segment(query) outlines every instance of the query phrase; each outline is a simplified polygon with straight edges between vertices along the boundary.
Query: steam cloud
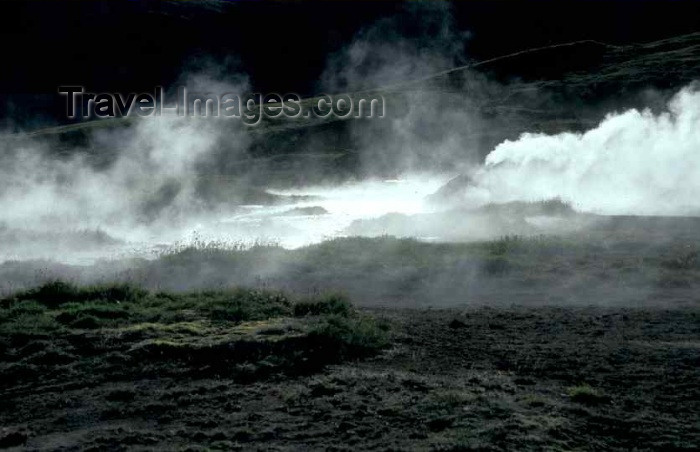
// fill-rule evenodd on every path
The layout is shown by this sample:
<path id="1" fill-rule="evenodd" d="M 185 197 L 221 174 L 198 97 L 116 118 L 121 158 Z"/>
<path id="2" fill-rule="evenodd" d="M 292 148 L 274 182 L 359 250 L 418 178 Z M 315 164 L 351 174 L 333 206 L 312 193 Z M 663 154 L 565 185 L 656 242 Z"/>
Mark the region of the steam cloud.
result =
<path id="1" fill-rule="evenodd" d="M 566 133 L 551 135 L 525 133 L 518 140 L 501 142 L 486 158 L 485 165 L 474 174 L 476 188 L 470 196 L 483 201 L 502 202 L 519 200 L 536 201 L 557 198 L 570 203 L 579 210 L 605 214 L 695 215 L 700 213 L 700 92 L 693 86 L 680 90 L 668 104 L 668 111 L 655 115 L 650 111 L 631 110 L 616 114 L 610 114 L 596 127 L 584 133 Z"/>
<path id="2" fill-rule="evenodd" d="M 610 214 L 700 215 L 700 91 L 694 85 L 677 92 L 663 113 L 633 110 L 610 114 L 596 127 L 586 132 L 551 135 L 529 133 L 497 145 L 481 163 L 483 130 L 504 127 L 514 119 L 508 111 L 488 119 L 479 113 L 481 103 L 505 93 L 505 87 L 481 75 L 464 71 L 463 86 L 446 93 L 428 89 L 411 91 L 403 114 L 353 127 L 347 137 L 358 152 L 365 180 L 346 185 L 269 191 L 267 195 L 287 196 L 290 201 L 284 206 L 243 206 L 233 190 L 246 190 L 247 180 L 238 172 L 236 185 L 217 184 L 217 176 L 230 176 L 230 168 L 248 157 L 251 138 L 236 121 L 162 116 L 141 120 L 126 130 L 94 131 L 93 144 L 102 159 L 96 162 L 90 153 L 72 151 L 60 157 L 49 140 L 5 135 L 0 146 L 0 243 L 7 245 L 0 258 L 50 257 L 68 260 L 56 250 L 54 237 L 48 237 L 40 250 L 35 234 L 58 234 L 89 229 L 99 230 L 128 243 L 169 244 L 197 231 L 209 234 L 208 238 L 229 241 L 269 239 L 293 246 L 316 242 L 340 233 L 355 220 L 397 212 L 405 214 L 428 213 L 445 206 L 430 205 L 427 196 L 455 174 L 469 174 L 471 182 L 448 208 L 514 201 L 539 201 L 559 198 L 580 211 Z M 319 86 L 319 91 L 338 92 L 383 86 L 406 80 L 407 72 L 418 78 L 460 64 L 468 35 L 454 30 L 445 7 L 429 5 L 430 12 L 419 10 L 424 28 L 413 41 L 406 39 L 390 19 L 362 31 L 351 45 L 331 58 Z M 181 80 L 199 92 L 247 92 L 247 78 L 239 73 L 227 73 L 208 61 L 206 72 L 187 71 Z M 294 195 L 314 197 L 301 202 Z M 400 180 L 387 183 L 376 177 Z M 531 93 L 546 100 L 546 93 Z M 303 215 L 323 211 L 324 215 Z M 306 145 L 314 152 L 311 139 Z"/>
<path id="3" fill-rule="evenodd" d="M 2 157 L 2 194 L 0 198 L 4 220 L 14 225 L 27 225 L 41 223 L 50 223 L 57 228 L 79 225 L 86 227 L 103 227 L 108 224 L 117 227 L 133 227 L 141 215 L 145 218 L 156 213 L 160 216 L 172 218 L 182 211 L 196 208 L 196 200 L 193 174 L 197 161 L 212 149 L 218 134 L 203 121 L 162 117 L 149 121 L 140 121 L 130 133 L 120 132 L 103 134 L 98 141 L 105 140 L 120 142 L 119 152 L 112 164 L 106 169 L 95 169 L 83 153 L 61 159 L 50 152 L 45 144 L 32 141 L 21 143 L 15 148 L 16 140 L 7 140 Z M 161 211 L 167 205 L 170 216 Z"/>

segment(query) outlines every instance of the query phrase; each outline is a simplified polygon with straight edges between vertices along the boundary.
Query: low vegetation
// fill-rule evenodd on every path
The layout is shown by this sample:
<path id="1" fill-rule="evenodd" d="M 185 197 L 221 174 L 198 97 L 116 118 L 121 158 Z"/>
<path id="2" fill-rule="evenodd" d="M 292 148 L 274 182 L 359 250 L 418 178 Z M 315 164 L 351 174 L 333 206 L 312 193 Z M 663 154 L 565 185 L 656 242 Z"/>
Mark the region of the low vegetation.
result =
<path id="1" fill-rule="evenodd" d="M 372 317 L 355 309 L 343 295 L 333 294 L 298 299 L 276 291 L 241 289 L 178 293 L 147 291 L 131 286 L 80 286 L 57 282 L 17 293 L 0 302 L 0 446 L 47 450 L 69 449 L 92 450 L 133 448 L 174 451 L 186 444 L 193 450 L 333 449 L 346 444 L 360 450 L 628 450 L 636 449 L 695 450 L 700 443 L 697 429 L 698 405 L 698 309 L 531 308 L 377 309 Z M 371 357 L 391 341 L 393 346 L 379 356 Z M 390 319 L 391 330 L 378 318 Z M 403 252 L 411 253 L 410 242 Z"/>
<path id="2" fill-rule="evenodd" d="M 568 395 L 572 401 L 585 405 L 594 406 L 609 402 L 609 398 L 603 394 L 598 390 L 587 384 L 581 384 L 581 385 L 570 387 L 568 390 Z"/>
<path id="3" fill-rule="evenodd" d="M 35 288 L 17 293 L 0 301 L 0 373 L 4 375 L 3 386 L 41 378 L 66 376 L 88 367 L 96 372 L 161 373 L 225 374 L 247 378 L 278 372 L 303 372 L 316 370 L 328 363 L 374 354 L 389 344 L 387 327 L 357 311 L 345 297 L 338 294 L 294 300 L 279 292 L 236 288 L 227 290 L 181 293 L 151 292 L 128 285 L 113 285 L 80 287 L 58 280 Z"/>
<path id="4" fill-rule="evenodd" d="M 162 252 L 156 259 L 106 263 L 91 268 L 53 264 L 48 262 L 6 262 L 0 265 L 0 296 L 56 279 L 92 284 L 103 281 L 117 281 L 126 285 L 72 288 L 56 283 L 33 289 L 20 296 L 47 306 L 68 296 L 75 302 L 84 302 L 86 298 L 107 300 L 119 298 L 141 297 L 142 287 L 153 291 L 143 299 L 148 303 L 158 299 L 157 291 L 191 292 L 189 296 L 179 296 L 177 303 L 200 296 L 199 307 L 217 303 L 209 289 L 236 286 L 267 288 L 284 288 L 288 296 L 299 298 L 330 291 L 340 291 L 359 303 L 366 305 L 388 304 L 403 306 L 429 305 L 447 307 L 462 303 L 497 303 L 511 298 L 514 292 L 531 294 L 532 303 L 588 305 L 593 300 L 605 300 L 605 305 L 623 305 L 655 302 L 654 292 L 671 290 L 690 293 L 700 288 L 700 268 L 696 236 L 666 241 L 649 240 L 632 235 L 626 238 L 533 236 L 512 235 L 489 241 L 469 243 L 431 243 L 385 236 L 372 238 L 360 237 L 340 238 L 289 251 L 270 242 L 253 245 L 199 241 Z M 246 315 L 231 312 L 235 307 L 210 306 L 213 315 Z M 314 310 L 314 306 L 300 306 L 298 311 Z"/>

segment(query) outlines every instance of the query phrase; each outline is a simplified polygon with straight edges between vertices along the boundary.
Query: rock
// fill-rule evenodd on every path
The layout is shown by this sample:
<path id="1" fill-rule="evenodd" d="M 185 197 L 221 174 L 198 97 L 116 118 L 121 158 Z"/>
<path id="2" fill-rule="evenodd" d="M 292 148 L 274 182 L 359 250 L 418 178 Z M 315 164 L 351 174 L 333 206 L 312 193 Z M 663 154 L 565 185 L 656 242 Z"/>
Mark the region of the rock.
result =
<path id="1" fill-rule="evenodd" d="M 16 447 L 21 446 L 25 444 L 28 438 L 27 432 L 21 430 L 10 428 L 0 428 L 0 448 L 5 448 Z"/>
<path id="2" fill-rule="evenodd" d="M 458 200 L 461 196 L 469 187 L 473 187 L 475 185 L 473 179 L 469 176 L 465 174 L 461 174 L 451 179 L 441 187 L 433 194 L 428 196 L 427 199 L 430 202 L 443 203 Z"/>
<path id="3" fill-rule="evenodd" d="M 431 420 L 427 422 L 427 425 L 430 430 L 434 432 L 439 432 L 444 430 L 449 427 L 454 423 L 454 419 L 446 417 L 442 417 L 440 418 L 431 419 Z"/>
<path id="4" fill-rule="evenodd" d="M 299 207 L 290 209 L 283 212 L 278 215 L 282 216 L 313 215 L 323 215 L 328 214 L 328 211 L 324 208 L 320 206 L 310 206 L 306 207 Z"/>
<path id="5" fill-rule="evenodd" d="M 466 323 L 458 319 L 454 319 L 449 323 L 449 327 L 453 329 L 465 328 L 467 326 Z"/>

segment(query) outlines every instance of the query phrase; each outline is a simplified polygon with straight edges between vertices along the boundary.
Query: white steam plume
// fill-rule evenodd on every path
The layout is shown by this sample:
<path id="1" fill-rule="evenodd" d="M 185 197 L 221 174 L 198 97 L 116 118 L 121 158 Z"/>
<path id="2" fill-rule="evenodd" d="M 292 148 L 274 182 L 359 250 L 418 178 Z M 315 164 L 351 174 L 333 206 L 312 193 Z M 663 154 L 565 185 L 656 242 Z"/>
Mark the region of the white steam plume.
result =
<path id="1" fill-rule="evenodd" d="M 692 86 L 679 91 L 668 104 L 668 111 L 655 115 L 649 110 L 640 111 L 632 109 L 618 114 L 610 114 L 596 127 L 584 133 L 564 133 L 553 135 L 526 133 L 515 141 L 505 140 L 486 157 L 485 164 L 473 177 L 476 186 L 467 197 L 475 197 L 483 202 L 536 201 L 557 198 L 570 203 L 579 210 L 605 214 L 630 214 L 675 215 L 700 214 L 700 90 Z"/>

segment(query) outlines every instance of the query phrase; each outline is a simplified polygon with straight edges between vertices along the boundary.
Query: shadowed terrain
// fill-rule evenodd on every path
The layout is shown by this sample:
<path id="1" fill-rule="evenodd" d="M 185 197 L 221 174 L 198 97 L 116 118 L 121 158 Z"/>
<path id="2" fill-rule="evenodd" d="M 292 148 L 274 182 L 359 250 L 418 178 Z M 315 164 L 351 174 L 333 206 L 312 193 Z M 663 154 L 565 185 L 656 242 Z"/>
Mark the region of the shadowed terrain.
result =
<path id="1" fill-rule="evenodd" d="M 340 239 L 292 251 L 270 246 L 228 250 L 205 244 L 174 251 L 152 261 L 130 262 L 127 270 L 103 270 L 102 276 L 160 289 L 150 292 L 131 285 L 76 286 L 58 281 L 15 293 L 3 299 L 0 311 L 0 351 L 2 446 L 25 445 L 31 449 L 131 447 L 165 450 L 187 446 L 222 450 L 335 448 L 444 450 L 631 449 L 695 449 L 700 441 L 698 385 L 700 326 L 697 293 L 700 276 L 697 252 L 688 238 L 645 246 L 657 226 L 669 227 L 674 221 L 616 218 L 596 240 L 509 237 L 494 241 L 459 244 L 433 244 L 389 237 Z M 5 279 L 45 266 L 43 278 L 60 275 L 75 280 L 96 278 L 96 269 L 9 261 L 1 268 Z M 358 311 L 339 295 L 321 295 L 327 288 L 344 289 L 363 308 Z M 210 288 L 242 284 L 259 288 L 230 290 Z M 290 297 L 265 287 L 284 288 L 297 295 Z M 164 288 L 200 291 L 167 293 Z M 633 225 L 637 240 L 628 237 Z"/>
<path id="2" fill-rule="evenodd" d="M 700 338 L 698 309 L 588 308 L 477 308 L 464 310 L 373 310 L 369 311 L 391 329 L 392 346 L 374 358 L 331 365 L 307 376 L 278 365 L 283 348 L 263 346 L 286 332 L 262 330 L 245 322 L 221 335 L 202 338 L 192 322 L 176 323 L 159 331 L 157 325 L 123 329 L 115 342 L 113 329 L 74 330 L 57 336 L 49 343 L 25 333 L 23 341 L 3 350 L 3 403 L 0 414 L 4 427 L 0 440 L 4 446 L 25 444 L 32 449 L 78 448 L 84 450 L 131 447 L 164 450 L 183 447 L 223 450 L 335 448 L 441 450 L 487 450 L 656 449 L 693 450 L 699 443 L 698 345 Z M 259 361 L 250 361 L 250 352 L 230 361 L 222 349 L 214 355 L 207 352 L 212 343 L 237 334 L 244 326 L 250 338 L 225 339 L 256 353 L 271 353 Z M 34 372 L 42 371 L 41 383 L 28 385 Z M 7 380 L 8 372 L 24 369 L 21 377 Z M 134 362 L 136 352 L 150 354 Z M 307 348 L 296 348 L 295 360 Z"/>

